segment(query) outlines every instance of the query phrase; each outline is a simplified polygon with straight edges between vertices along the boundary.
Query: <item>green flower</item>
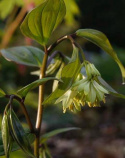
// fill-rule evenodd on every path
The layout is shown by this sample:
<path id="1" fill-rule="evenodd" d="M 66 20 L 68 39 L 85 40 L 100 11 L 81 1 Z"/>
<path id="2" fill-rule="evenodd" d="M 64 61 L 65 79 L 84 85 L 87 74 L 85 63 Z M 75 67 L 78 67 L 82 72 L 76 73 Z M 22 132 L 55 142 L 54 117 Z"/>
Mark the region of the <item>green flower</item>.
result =
<path id="1" fill-rule="evenodd" d="M 101 76 L 99 72 L 95 67 L 95 66 L 87 61 L 84 61 L 83 65 L 85 66 L 86 73 L 87 77 L 86 78 L 81 74 L 79 74 L 74 82 L 74 83 L 70 88 L 69 90 L 65 92 L 62 96 L 57 99 L 55 103 L 58 104 L 56 103 L 62 102 L 63 108 L 63 112 L 65 113 L 67 109 L 68 107 L 69 109 L 70 110 L 74 112 L 77 111 L 81 111 L 81 106 L 83 106 L 86 104 L 88 104 L 89 107 L 99 107 L 101 101 L 105 102 L 105 94 L 109 94 L 109 93 L 98 80 L 97 77 L 100 76 Z"/>
<path id="2" fill-rule="evenodd" d="M 105 94 L 109 94 L 109 92 L 100 84 L 94 79 L 90 79 L 86 78 L 77 82 L 72 86 L 72 91 L 73 89 L 76 90 L 81 96 L 81 102 L 85 103 L 83 104 L 87 103 L 89 106 L 90 107 L 98 107 L 100 106 L 100 102 L 102 101 L 105 102 Z"/>
<path id="3" fill-rule="evenodd" d="M 72 111 L 76 110 L 75 109 L 76 107 L 77 110 L 81 110 L 81 108 L 79 104 L 79 102 L 76 102 L 78 101 L 74 98 L 77 96 L 77 92 L 76 91 L 72 91 L 70 88 L 66 93 L 57 99 L 55 103 L 56 104 L 60 102 L 62 102 L 63 108 L 63 112 L 65 113 L 67 108 L 68 108 Z"/>

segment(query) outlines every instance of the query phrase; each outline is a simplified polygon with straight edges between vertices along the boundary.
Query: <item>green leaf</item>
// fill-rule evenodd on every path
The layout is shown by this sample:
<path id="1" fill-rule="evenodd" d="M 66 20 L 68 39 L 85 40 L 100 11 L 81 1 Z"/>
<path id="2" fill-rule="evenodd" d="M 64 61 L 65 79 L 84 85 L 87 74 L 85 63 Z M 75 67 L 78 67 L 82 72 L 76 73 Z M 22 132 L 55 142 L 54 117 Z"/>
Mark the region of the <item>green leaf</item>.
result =
<path id="1" fill-rule="evenodd" d="M 123 80 L 123 84 L 125 81 L 125 69 L 118 57 L 114 50 L 113 49 L 107 37 L 101 32 L 97 30 L 91 29 L 81 29 L 77 31 L 76 30 L 76 35 L 80 37 L 82 37 L 90 41 L 98 46 L 106 52 L 113 58 L 120 68 L 122 74 Z"/>
<path id="2" fill-rule="evenodd" d="M 0 131 L 0 156 L 1 156 L 5 155 L 4 148 L 2 140 L 2 136 Z M 35 135 L 31 133 L 27 132 L 29 133 L 25 133 L 26 137 L 28 137 L 30 144 L 32 144 L 33 143 L 35 139 Z M 19 150 L 20 150 L 20 148 L 18 144 L 13 140 L 12 139 L 13 143 L 12 148 L 12 152 Z"/>
<path id="3" fill-rule="evenodd" d="M 52 93 L 51 94 L 43 103 L 44 104 L 48 104 L 53 103 L 51 102 L 63 95 L 70 87 L 74 81 L 76 77 L 80 71 L 81 69 L 81 65 L 79 60 L 78 49 L 78 48 L 74 46 L 73 49 L 73 53 L 70 63 L 65 66 L 62 70 L 61 77 L 61 81 L 62 79 L 63 83 L 59 83 L 58 88 Z"/>
<path id="4" fill-rule="evenodd" d="M 121 94 L 120 94 L 117 92 L 107 83 L 100 77 L 98 77 L 99 82 L 104 86 L 104 88 L 108 90 L 110 94 L 116 97 L 118 97 L 124 99 L 125 99 L 125 95 Z"/>
<path id="5" fill-rule="evenodd" d="M 35 81 L 28 85 L 19 90 L 18 89 L 17 95 L 18 93 L 21 97 L 25 97 L 29 91 L 39 86 L 40 85 L 41 85 L 48 81 L 53 80 L 57 80 L 62 81 L 58 79 L 53 77 L 48 77 L 46 78 L 40 79 Z"/>
<path id="6" fill-rule="evenodd" d="M 30 147 L 30 142 L 28 138 L 27 136 L 26 138 L 26 134 L 25 131 L 22 126 L 14 111 L 11 109 L 10 110 L 10 120 L 11 134 L 12 134 L 14 139 L 16 142 L 24 152 L 28 155 L 32 157 L 34 157 L 31 146 Z"/>
<path id="7" fill-rule="evenodd" d="M 67 11 L 66 12 L 65 23 L 71 26 L 74 26 L 76 23 L 77 22 L 75 17 L 77 16 L 78 18 L 80 15 L 80 10 L 76 1 L 77 0 L 67 0 L 69 1 L 65 0 L 64 1 L 66 5 Z"/>
<path id="8" fill-rule="evenodd" d="M 29 37 L 30 38 L 34 39 L 42 45 L 46 46 L 45 45 L 47 44 L 50 37 L 52 33 L 56 28 L 62 21 L 65 15 L 66 11 L 65 5 L 63 0 L 46 0 L 40 5 L 31 11 L 26 17 L 23 22 L 21 26 L 21 30 L 24 35 Z"/>
<path id="9" fill-rule="evenodd" d="M 40 67 L 41 66 L 44 54 L 45 53 L 41 50 L 35 47 L 29 46 L 20 46 L 18 47 L 14 47 L 6 49 L 2 49 L 1 52 L 2 56 L 6 59 L 10 61 L 11 61 L 21 64 L 25 65 L 30 66 Z"/>
<path id="10" fill-rule="evenodd" d="M 1 89 L 0 90 L 0 97 L 4 97 L 5 96 L 5 92 Z"/>
<path id="11" fill-rule="evenodd" d="M 31 145 L 33 143 L 35 139 L 35 135 L 31 133 L 30 133 L 29 129 L 25 129 L 25 132 L 26 138 L 27 136 L 30 142 Z M 2 137 L 2 133 L 0 130 L 0 156 L 1 156 L 5 155 L 3 143 Z M 12 148 L 12 152 L 20 149 L 19 145 L 13 140 L 12 141 L 12 145 L 13 143 Z"/>
<path id="12" fill-rule="evenodd" d="M 72 127 L 70 128 L 63 128 L 55 130 L 52 131 L 43 135 L 41 139 L 41 143 L 43 143 L 49 139 L 50 138 L 56 135 L 61 133 L 66 132 L 73 130 L 80 130 L 80 128 Z"/>
<path id="13" fill-rule="evenodd" d="M 2 137 L 4 150 L 6 157 L 6 158 L 10 158 L 9 157 L 11 151 L 12 143 L 12 138 L 10 134 L 10 131 L 8 121 L 9 118 L 8 117 L 7 111 L 5 111 L 4 114 L 2 121 L 1 132 L 2 130 Z"/>

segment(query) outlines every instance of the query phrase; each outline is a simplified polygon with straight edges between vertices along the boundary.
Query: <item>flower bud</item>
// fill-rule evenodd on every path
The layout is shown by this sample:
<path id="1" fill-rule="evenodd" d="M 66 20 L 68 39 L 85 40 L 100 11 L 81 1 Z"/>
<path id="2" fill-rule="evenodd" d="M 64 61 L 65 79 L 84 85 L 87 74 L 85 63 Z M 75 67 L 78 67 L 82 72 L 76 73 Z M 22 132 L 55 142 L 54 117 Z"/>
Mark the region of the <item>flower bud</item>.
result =
<path id="1" fill-rule="evenodd" d="M 89 63 L 91 62 L 85 61 L 84 60 L 84 64 L 86 71 L 87 77 L 91 79 L 91 78 L 99 76 L 101 76 L 99 72 L 94 65 L 94 64 Z"/>

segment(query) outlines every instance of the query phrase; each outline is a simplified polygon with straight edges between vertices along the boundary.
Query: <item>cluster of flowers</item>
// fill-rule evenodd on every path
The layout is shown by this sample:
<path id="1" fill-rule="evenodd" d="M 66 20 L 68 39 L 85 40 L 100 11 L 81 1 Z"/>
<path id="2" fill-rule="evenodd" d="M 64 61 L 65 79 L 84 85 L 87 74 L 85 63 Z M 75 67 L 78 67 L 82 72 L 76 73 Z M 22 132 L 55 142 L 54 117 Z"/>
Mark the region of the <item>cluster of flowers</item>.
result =
<path id="1" fill-rule="evenodd" d="M 81 106 L 83 106 L 86 104 L 88 104 L 89 107 L 99 107 L 101 101 L 105 102 L 105 94 L 106 94 L 110 93 L 103 87 L 98 80 L 98 76 L 101 76 L 99 72 L 94 65 L 87 61 L 84 61 L 84 65 L 86 72 L 86 77 L 85 77 L 81 74 L 79 74 L 76 80 L 73 84 L 68 91 L 65 92 L 65 94 L 58 98 L 55 103 L 57 103 L 62 102 L 63 108 L 63 112 L 65 113 L 68 107 L 69 109 L 70 110 L 74 112 L 77 111 L 81 111 Z M 80 76 L 82 77 L 79 77 Z"/>

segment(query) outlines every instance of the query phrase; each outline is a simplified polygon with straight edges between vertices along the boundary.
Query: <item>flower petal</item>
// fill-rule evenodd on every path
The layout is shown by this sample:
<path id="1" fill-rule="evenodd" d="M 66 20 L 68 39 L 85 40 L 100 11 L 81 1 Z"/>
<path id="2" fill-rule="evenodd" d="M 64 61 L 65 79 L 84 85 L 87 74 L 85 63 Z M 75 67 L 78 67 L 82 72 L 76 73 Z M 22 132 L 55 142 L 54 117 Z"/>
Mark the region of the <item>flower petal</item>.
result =
<path id="1" fill-rule="evenodd" d="M 93 83 L 94 87 L 95 87 L 100 90 L 100 91 L 104 93 L 109 94 L 109 92 L 104 88 L 95 81 L 93 81 Z"/>

